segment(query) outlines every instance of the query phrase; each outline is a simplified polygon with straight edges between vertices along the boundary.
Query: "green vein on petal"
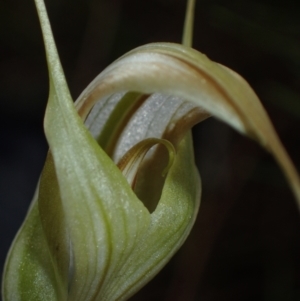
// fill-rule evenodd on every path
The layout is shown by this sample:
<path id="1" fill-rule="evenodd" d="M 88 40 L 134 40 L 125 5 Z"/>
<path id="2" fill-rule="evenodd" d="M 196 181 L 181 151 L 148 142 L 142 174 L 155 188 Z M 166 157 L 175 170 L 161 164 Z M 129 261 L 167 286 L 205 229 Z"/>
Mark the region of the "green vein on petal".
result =
<path id="1" fill-rule="evenodd" d="M 53 160 L 51 153 L 49 152 L 41 175 L 38 198 L 38 206 L 41 223 L 48 244 L 49 252 L 51 257 L 53 269 L 56 279 L 57 288 L 60 292 L 61 296 L 60 300 L 65 300 L 67 298 L 67 294 L 69 281 L 70 265 L 72 265 L 70 251 L 70 242 L 65 220 L 65 216 L 61 200 L 59 185 L 58 183 Z"/>
<path id="2" fill-rule="evenodd" d="M 61 300 L 60 290 L 57 286 L 55 275 L 48 250 L 47 243 L 42 228 L 38 209 L 37 198 L 37 193 L 36 193 L 31 207 L 21 228 L 15 238 L 9 252 L 5 266 L 4 273 L 2 291 L 4 300 L 15 301 L 42 301 L 47 300 L 52 301 Z"/>

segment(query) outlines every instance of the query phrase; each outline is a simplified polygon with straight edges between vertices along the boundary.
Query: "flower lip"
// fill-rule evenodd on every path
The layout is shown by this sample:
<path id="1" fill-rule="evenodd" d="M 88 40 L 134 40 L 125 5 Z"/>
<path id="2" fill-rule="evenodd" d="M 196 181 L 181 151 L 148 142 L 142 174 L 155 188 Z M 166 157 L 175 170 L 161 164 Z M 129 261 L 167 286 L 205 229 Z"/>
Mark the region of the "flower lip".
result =
<path id="1" fill-rule="evenodd" d="M 167 140 L 154 138 L 149 138 L 144 140 L 143 140 L 137 144 L 127 152 L 119 162 L 118 165 L 123 174 L 127 179 L 133 190 L 136 183 L 136 178 L 139 166 L 141 162 L 144 158 L 147 152 L 154 146 L 158 144 L 164 145 L 168 151 L 169 155 L 169 160 L 168 165 L 163 169 L 162 175 L 164 178 L 172 165 L 174 161 L 175 155 L 175 149 L 173 145 Z"/>
<path id="2" fill-rule="evenodd" d="M 119 93 L 111 97 L 105 98 L 97 104 L 91 111 L 86 121 L 86 125 L 101 146 L 117 164 L 128 151 L 148 139 L 156 138 L 168 140 L 176 149 L 182 139 L 192 126 L 202 120 L 208 117 L 207 113 L 188 102 L 182 100 L 177 97 L 156 93 L 151 95 L 145 95 L 138 93 Z M 150 149 L 145 156 L 139 163 L 139 175 L 134 183 L 134 190 L 138 197 L 151 212 L 154 211 L 160 199 L 165 180 L 162 175 L 169 161 L 169 155 L 165 148 L 159 146 Z M 134 104 L 125 111 L 120 111 L 124 104 L 132 104 L 135 100 L 138 106 Z"/>

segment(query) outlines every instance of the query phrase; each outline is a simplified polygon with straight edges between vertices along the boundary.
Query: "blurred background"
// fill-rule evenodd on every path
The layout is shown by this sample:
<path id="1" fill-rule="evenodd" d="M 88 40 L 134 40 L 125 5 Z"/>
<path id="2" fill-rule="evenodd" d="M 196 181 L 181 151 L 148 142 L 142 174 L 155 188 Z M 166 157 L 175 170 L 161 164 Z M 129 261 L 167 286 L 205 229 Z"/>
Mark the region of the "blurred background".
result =
<path id="1" fill-rule="evenodd" d="M 244 300 L 285 301 L 300 300 L 300 216 L 292 194 L 281 172 L 272 157 L 253 141 L 241 136 L 226 125 L 212 118 L 194 127 L 194 140 L 196 161 L 202 178 L 202 203 L 196 224 L 186 243 L 159 275 L 139 292 L 132 300 L 190 301 L 195 300 L 207 301 Z M 206 54 L 213 60 L 232 68 L 246 78 L 258 95 L 269 114 L 281 139 L 296 166 L 300 171 L 300 2 L 291 0 L 202 0 L 197 3 L 195 17 L 194 48 Z M 33 0 L 0 0 L 0 218 L 0 270 L 2 270 L 7 251 L 25 215 L 43 165 L 47 149 L 42 126 L 48 91 L 48 79 L 42 38 Z M 186 4 L 184 0 L 47 0 L 46 3 L 65 73 L 74 99 L 101 70 L 118 57 L 137 46 L 151 42 L 167 41 L 180 43 Z"/>

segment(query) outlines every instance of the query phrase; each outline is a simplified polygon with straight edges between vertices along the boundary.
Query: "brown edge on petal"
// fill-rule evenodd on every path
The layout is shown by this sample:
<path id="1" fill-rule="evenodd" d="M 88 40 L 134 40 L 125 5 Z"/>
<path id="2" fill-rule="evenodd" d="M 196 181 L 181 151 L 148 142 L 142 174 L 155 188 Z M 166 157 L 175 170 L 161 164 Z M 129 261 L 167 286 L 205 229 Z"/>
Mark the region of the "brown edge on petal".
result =
<path id="1" fill-rule="evenodd" d="M 254 131 L 253 132 L 251 124 L 248 121 L 248 119 L 243 110 L 231 100 L 231 97 L 222 85 L 221 85 L 210 75 L 205 72 L 204 72 L 195 65 L 181 58 L 171 54 L 168 55 L 186 65 L 202 76 L 207 82 L 211 83 L 212 86 L 223 98 L 227 100 L 233 110 L 236 114 L 243 122 L 245 126 L 246 134 L 251 137 L 257 137 L 256 139 L 258 138 Z M 159 53 L 165 54 L 164 53 L 159 51 Z"/>
<path id="2" fill-rule="evenodd" d="M 182 118 L 177 120 L 175 120 L 168 126 L 166 130 L 162 136 L 162 138 L 170 141 L 174 146 L 176 148 L 181 141 L 188 130 L 189 130 L 195 125 L 205 120 L 211 116 L 210 114 L 200 108 L 197 107 L 192 109 Z"/>

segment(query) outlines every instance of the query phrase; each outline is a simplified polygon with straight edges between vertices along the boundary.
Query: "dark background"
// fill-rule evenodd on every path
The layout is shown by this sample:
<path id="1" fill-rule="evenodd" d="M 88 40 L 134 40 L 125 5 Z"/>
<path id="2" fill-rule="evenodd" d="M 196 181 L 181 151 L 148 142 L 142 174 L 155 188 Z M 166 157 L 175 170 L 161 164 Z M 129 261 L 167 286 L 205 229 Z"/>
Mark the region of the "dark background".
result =
<path id="1" fill-rule="evenodd" d="M 300 217 L 292 194 L 281 172 L 271 156 L 251 140 L 239 135 L 226 125 L 211 118 L 194 128 L 196 161 L 202 177 L 203 191 L 201 208 L 196 224 L 187 242 L 161 273 L 131 300 L 189 301 L 194 300 L 208 301 L 243 300 L 285 301 L 300 300 Z M 214 60 L 234 69 L 248 80 L 264 104 L 289 154 L 300 171 L 300 2 L 289 0 L 282 1 L 276 0 L 209 0 L 197 2 L 195 22 L 194 47 Z M 42 128 L 42 121 L 48 93 L 48 80 L 42 39 L 33 0 L 0 0 L 0 202 L 0 270 L 2 270 L 8 248 L 23 219 L 32 196 L 45 158 L 47 147 Z M 75 99 L 89 82 L 112 61 L 133 48 L 146 43 L 161 41 L 180 42 L 185 8 L 185 0 L 46 0 L 58 48 L 72 94 Z"/>

